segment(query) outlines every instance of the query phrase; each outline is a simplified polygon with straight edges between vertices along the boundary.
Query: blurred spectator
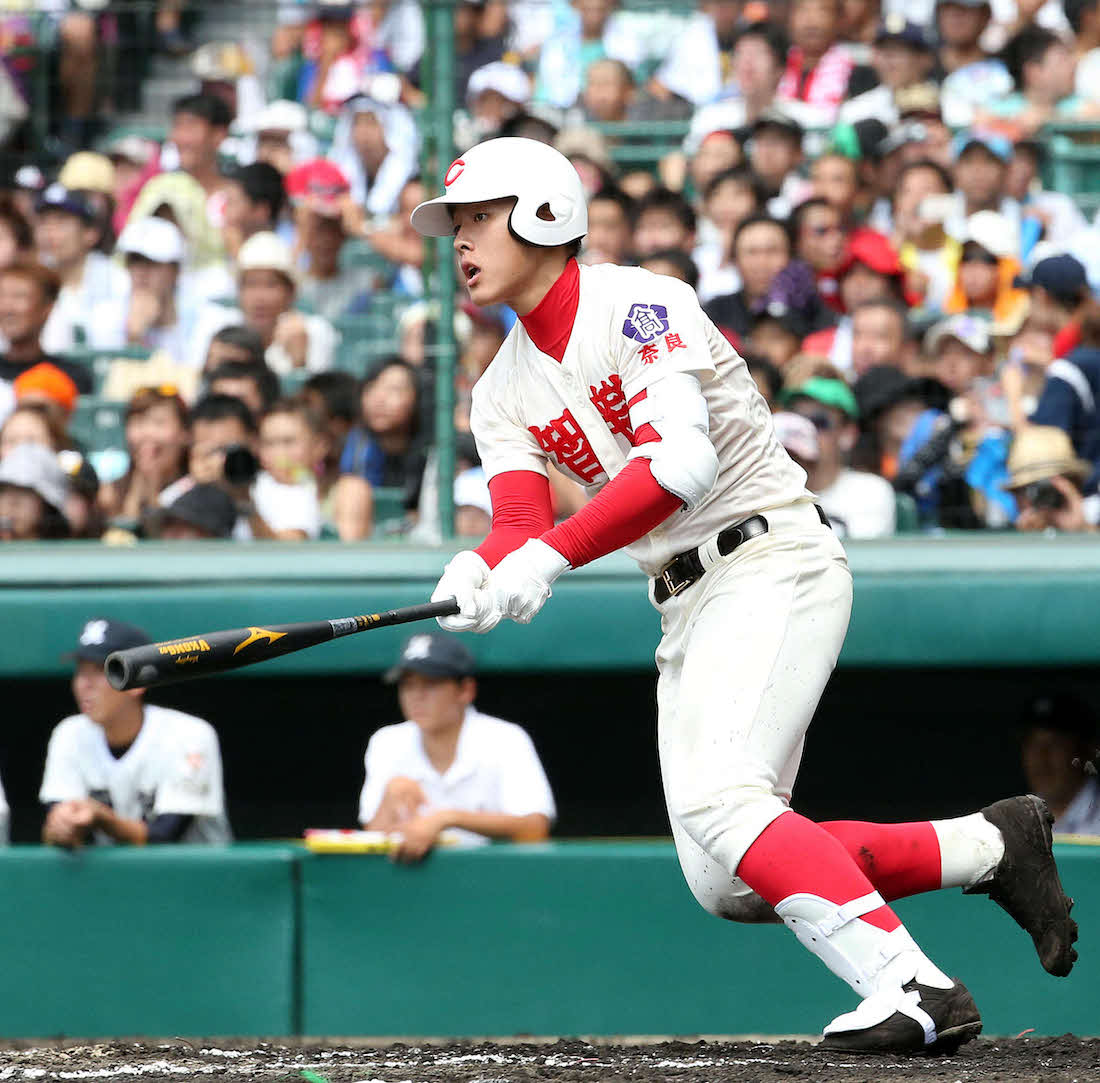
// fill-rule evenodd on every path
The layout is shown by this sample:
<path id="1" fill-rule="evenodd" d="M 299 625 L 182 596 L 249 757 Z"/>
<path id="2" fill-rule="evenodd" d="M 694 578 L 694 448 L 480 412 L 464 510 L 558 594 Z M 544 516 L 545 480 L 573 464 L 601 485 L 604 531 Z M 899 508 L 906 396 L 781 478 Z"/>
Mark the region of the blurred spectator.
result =
<path id="1" fill-rule="evenodd" d="M 1069 532 L 1096 532 L 1097 526 L 1087 520 L 1082 489 L 1086 480 L 1093 471 L 1093 464 L 1077 456 L 1068 435 L 1060 428 L 1044 425 L 1027 425 L 1016 433 L 1008 457 L 1009 477 L 1004 486 L 1015 496 L 1019 511 L 1015 525 L 1018 531 L 1040 531 L 1052 529 Z"/>
<path id="2" fill-rule="evenodd" d="M 931 362 L 931 375 L 957 396 L 971 392 L 979 378 L 991 374 L 994 345 L 989 322 L 982 317 L 968 314 L 956 314 L 938 323 L 927 332 L 925 351 Z"/>
<path id="3" fill-rule="evenodd" d="M 901 14 L 890 14 L 880 25 L 875 35 L 872 53 L 872 66 L 879 85 L 850 99 L 840 107 L 838 118 L 842 123 L 854 123 L 859 120 L 875 117 L 888 124 L 895 124 L 900 119 L 895 100 L 896 92 L 924 81 L 930 74 L 935 58 L 933 45 L 923 26 L 915 22 L 909 22 Z"/>
<path id="4" fill-rule="evenodd" d="M 787 225 L 780 220 L 764 215 L 752 215 L 742 221 L 735 231 L 732 244 L 732 256 L 742 286 L 735 293 L 714 298 L 706 307 L 706 313 L 715 324 L 742 339 L 746 339 L 751 329 L 752 313 L 763 300 L 776 276 L 792 259 L 792 244 Z"/>
<path id="5" fill-rule="evenodd" d="M 944 306 L 946 313 L 975 312 L 990 315 L 997 328 L 1014 331 L 1020 326 L 1027 313 L 1028 299 L 1025 292 L 1015 285 L 1020 269 L 1017 233 L 1010 220 L 994 211 L 979 211 L 967 220 L 955 285 Z"/>
<path id="6" fill-rule="evenodd" d="M 253 235 L 265 231 L 279 232 L 281 216 L 286 199 L 283 176 L 275 167 L 263 162 L 255 162 L 249 165 L 238 167 L 225 174 L 223 189 L 223 221 L 222 232 L 225 250 L 230 258 L 236 258 L 242 244 Z"/>
<path id="7" fill-rule="evenodd" d="M 203 373 L 206 377 L 222 365 L 230 362 L 251 365 L 265 364 L 263 343 L 257 331 L 243 325 L 229 325 L 218 331 L 211 339 L 202 367 Z"/>
<path id="8" fill-rule="evenodd" d="M 1076 93 L 1083 98 L 1096 98 L 1100 80 L 1100 0 L 1065 0 L 1064 7 L 1066 16 L 1074 35 L 1073 44 L 1077 61 L 1076 72 Z"/>
<path id="9" fill-rule="evenodd" d="M 901 171 L 893 197 L 893 242 L 898 251 L 900 261 L 907 271 L 910 290 L 923 297 L 926 308 L 933 312 L 942 312 L 954 285 L 960 245 L 945 232 L 944 222 L 953 207 L 951 179 L 945 169 L 927 158 L 907 164 Z"/>
<path id="10" fill-rule="evenodd" d="M 231 538 L 239 514 L 232 498 L 221 485 L 201 483 L 191 486 L 170 502 L 147 510 L 143 518 L 143 533 L 145 537 L 171 541 L 227 540 Z"/>
<path id="11" fill-rule="evenodd" d="M 144 387 L 134 395 L 127 407 L 125 430 L 129 460 L 128 470 L 119 480 L 103 486 L 100 491 L 100 506 L 106 515 L 130 523 L 139 521 L 146 509 L 157 504 L 160 492 L 187 473 L 187 450 L 190 438 L 188 409 L 174 386 Z"/>
<path id="12" fill-rule="evenodd" d="M 816 430 L 818 451 L 816 460 L 807 466 L 809 488 L 815 493 L 838 535 L 854 538 L 871 538 L 891 535 L 895 531 L 896 511 L 894 489 L 879 476 L 849 468 L 850 458 L 859 436 L 858 421 L 859 412 L 855 396 L 843 380 L 815 378 L 784 393 L 782 400 L 789 409 L 809 420 Z"/>
<path id="13" fill-rule="evenodd" d="M 396 102 L 383 102 L 364 94 L 358 94 L 344 104 L 328 158 L 341 169 L 349 180 L 354 203 L 365 209 L 368 219 L 393 214 L 405 183 L 418 172 L 419 138 L 415 121 L 407 108 Z"/>
<path id="14" fill-rule="evenodd" d="M 965 230 L 965 222 L 979 211 L 1000 211 L 1006 191 L 1009 163 L 1012 157 L 1012 143 L 1002 136 L 975 132 L 962 132 L 953 141 L 954 160 L 953 174 L 956 187 L 955 208 L 945 223 L 947 231 L 958 238 Z"/>
<path id="15" fill-rule="evenodd" d="M 0 460 L 21 444 L 33 444 L 44 447 L 55 453 L 69 446 L 70 442 L 66 429 L 63 415 L 47 403 L 30 401 L 18 404 L 0 427 Z"/>
<path id="16" fill-rule="evenodd" d="M 752 136 L 748 147 L 750 167 L 763 183 L 768 195 L 768 211 L 776 216 L 785 218 L 796 204 L 802 201 L 808 190 L 807 184 L 795 173 L 803 158 L 802 144 L 804 132 L 802 125 L 782 111 L 771 109 L 761 114 L 752 127 Z"/>
<path id="17" fill-rule="evenodd" d="M 259 362 L 226 361 L 209 371 L 206 377 L 207 392 L 211 394 L 227 395 L 240 399 L 258 419 L 279 399 L 280 387 L 278 378 L 261 359 Z"/>
<path id="18" fill-rule="evenodd" d="M 1016 142 L 1005 185 L 1006 198 L 1015 201 L 1019 208 L 1021 239 L 1021 257 L 1026 262 L 1035 245 L 1041 238 L 1060 248 L 1073 244 L 1089 228 L 1086 219 L 1071 196 L 1064 193 L 1043 190 L 1040 179 L 1040 172 L 1045 153 L 1044 146 L 1036 140 Z"/>
<path id="19" fill-rule="evenodd" d="M 234 126 L 242 135 L 237 154 L 237 160 L 242 165 L 260 162 L 270 165 L 285 176 L 298 164 L 317 155 L 317 140 L 308 129 L 308 112 L 300 102 L 282 99 L 271 102 L 253 116 L 243 120 L 239 117 Z"/>
<path id="20" fill-rule="evenodd" d="M 1055 818 L 1053 829 L 1055 833 L 1100 836 L 1100 783 L 1097 778 L 1097 728 L 1095 714 L 1083 700 L 1069 693 L 1056 692 L 1037 697 L 1028 704 L 1022 721 L 1023 729 L 1021 757 L 1029 791 L 1043 798 Z"/>
<path id="21" fill-rule="evenodd" d="M 212 94 L 197 94 L 180 98 L 174 103 L 172 123 L 169 138 L 178 155 L 179 170 L 191 176 L 203 189 L 209 201 L 219 193 L 224 181 L 218 166 L 218 149 L 227 136 L 233 118 L 230 109 L 222 99 Z M 216 222 L 221 216 L 212 205 L 211 212 Z"/>
<path id="22" fill-rule="evenodd" d="M 696 106 L 703 106 L 729 94 L 732 89 L 730 53 L 735 47 L 738 26 L 743 6 L 736 0 L 706 0 L 676 39 L 650 85 L 651 92 L 663 100 L 676 96 Z"/>
<path id="23" fill-rule="evenodd" d="M 656 274 L 660 274 L 675 278 L 686 283 L 694 289 L 698 286 L 699 274 L 692 257 L 679 249 L 663 249 L 655 252 L 640 263 L 641 267 Z"/>
<path id="24" fill-rule="evenodd" d="M 317 479 L 323 519 L 343 542 L 360 540 L 369 536 L 373 528 L 373 492 L 370 483 L 364 478 L 350 474 L 342 474 L 340 468 L 342 452 L 359 413 L 359 381 L 347 372 L 328 372 L 314 375 L 303 385 L 301 396 L 323 423 L 326 435 L 324 459 Z"/>
<path id="25" fill-rule="evenodd" d="M 83 197 L 93 209 L 95 225 L 99 235 L 94 247 L 109 256 L 114 246 L 115 235 L 113 225 L 116 183 L 114 163 L 103 154 L 86 151 L 78 151 L 67 159 L 58 174 L 57 181 L 62 187 Z"/>
<path id="26" fill-rule="evenodd" d="M 823 153 L 813 160 L 810 170 L 812 196 L 822 199 L 838 210 L 844 223 L 849 226 L 855 222 L 857 203 L 861 195 L 861 186 L 859 162 L 855 159 L 837 151 Z"/>
<path id="27" fill-rule="evenodd" d="M 55 365 L 48 362 L 42 362 L 22 372 L 12 383 L 17 409 L 24 407 L 43 408 L 57 427 L 62 430 L 72 416 L 80 392 L 72 378 Z M 51 441 L 57 449 L 67 446 L 67 438 Z"/>
<path id="28" fill-rule="evenodd" d="M 320 503 L 316 480 L 325 458 L 327 438 L 322 421 L 306 403 L 298 400 L 282 400 L 271 407 L 260 422 L 259 443 L 260 471 L 252 488 L 252 500 L 257 512 L 270 528 L 274 538 L 281 540 L 300 540 L 319 537 L 322 525 Z"/>
<path id="29" fill-rule="evenodd" d="M 839 40 L 841 25 L 841 0 L 792 0 L 788 16 L 788 29 L 792 43 L 788 53 L 786 68 L 777 91 L 777 101 L 799 103 L 807 122 L 821 127 L 835 122 L 840 104 L 844 101 L 853 67 L 851 53 Z"/>
<path id="30" fill-rule="evenodd" d="M 596 61 L 606 58 L 618 59 L 634 70 L 645 58 L 645 47 L 628 23 L 617 14 L 617 0 L 573 0 L 575 15 L 565 20 L 545 43 L 539 55 L 535 88 L 535 100 L 560 108 L 569 108 L 576 102 L 585 83 L 588 68 Z"/>
<path id="31" fill-rule="evenodd" d="M 348 435 L 340 463 L 341 472 L 362 477 L 373 486 L 406 487 L 417 484 L 423 472 L 424 454 L 417 441 L 420 413 L 420 393 L 416 367 L 397 359 L 381 362 L 368 376 L 361 391 L 359 422 Z"/>
<path id="32" fill-rule="evenodd" d="M 181 270 L 184 259 L 184 239 L 174 224 L 159 218 L 145 218 L 128 225 L 119 239 L 118 250 L 124 259 L 128 280 L 125 287 L 112 297 L 98 302 L 92 311 L 86 342 L 92 349 L 103 350 L 137 347 L 165 352 L 176 362 L 185 360 L 198 313 L 196 299 L 181 287 Z"/>
<path id="33" fill-rule="evenodd" d="M 840 308 L 837 278 L 847 247 L 848 235 L 838 210 L 822 198 L 814 197 L 799 204 L 791 215 L 790 223 L 795 242 L 795 256 L 810 266 L 814 273 L 818 289 L 826 303 L 835 308 Z"/>
<path id="34" fill-rule="evenodd" d="M 750 375 L 771 411 L 775 410 L 783 384 L 783 375 L 779 369 L 765 358 L 748 353 L 742 355 Z"/>
<path id="35" fill-rule="evenodd" d="M 320 371 L 330 367 L 339 337 L 330 323 L 321 316 L 304 314 L 293 309 L 297 288 L 297 273 L 289 247 L 272 232 L 253 234 L 241 247 L 237 260 L 240 310 L 209 304 L 198 319 L 189 363 L 199 367 L 206 356 L 210 340 L 217 331 L 230 324 L 243 323 L 258 333 L 263 344 L 267 363 L 276 373 L 285 373 L 297 368 Z"/>
<path id="36" fill-rule="evenodd" d="M 126 291 L 128 283 L 124 271 L 95 249 L 98 237 L 94 210 L 83 196 L 56 184 L 46 189 L 39 201 L 36 234 L 39 258 L 59 274 L 61 288 L 42 333 L 42 347 L 48 353 L 62 353 L 86 345 L 96 306 Z"/>
<path id="37" fill-rule="evenodd" d="M 907 370 L 913 362 L 915 351 L 908 333 L 906 309 L 901 303 L 888 299 L 865 301 L 852 311 L 851 367 L 854 380 L 858 379 L 877 366 L 892 366 L 901 371 Z"/>
<path id="38" fill-rule="evenodd" d="M 232 293 L 232 276 L 228 273 L 219 221 L 221 215 L 208 212 L 208 197 L 200 182 L 185 172 L 159 173 L 144 183 L 134 201 L 129 220 L 133 222 L 151 216 L 165 218 L 179 229 L 186 243 L 186 269 L 194 276 L 197 292 L 204 297 L 217 298 Z"/>
<path id="39" fill-rule="evenodd" d="M 70 528 L 65 513 L 69 492 L 67 479 L 58 463 L 56 453 L 50 448 L 37 443 L 23 443 L 15 446 L 0 459 L 0 541 L 28 541 L 60 539 L 70 537 Z"/>
<path id="40" fill-rule="evenodd" d="M 620 60 L 609 57 L 593 62 L 588 68 L 585 80 L 582 101 L 586 122 L 621 123 L 630 118 L 631 107 L 635 100 L 636 89 L 634 77 L 629 66 Z"/>
<path id="41" fill-rule="evenodd" d="M 473 72 L 469 79 L 465 99 L 470 122 L 470 130 L 464 133 L 467 143 L 470 139 L 479 140 L 503 134 L 505 124 L 520 114 L 531 99 L 530 81 L 526 73 L 516 65 L 502 61 L 495 61 Z"/>
<path id="42" fill-rule="evenodd" d="M 425 253 L 425 239 L 412 228 L 410 218 L 412 210 L 427 197 L 423 184 L 418 177 L 412 177 L 402 186 L 396 212 L 388 221 L 377 227 L 368 229 L 366 238 L 372 249 L 396 267 L 392 280 L 385 284 L 395 291 L 407 297 L 422 297 L 423 291 L 422 267 Z"/>
<path id="43" fill-rule="evenodd" d="M 341 103 L 356 91 L 361 73 L 362 58 L 359 26 L 354 19 L 355 7 L 340 0 L 324 0 L 313 9 L 313 21 L 306 31 L 302 65 L 299 72 L 296 98 L 309 108 L 335 112 Z"/>
<path id="44" fill-rule="evenodd" d="M 618 187 L 608 187 L 594 194 L 588 203 L 588 231 L 584 240 L 583 264 L 611 263 L 622 265 L 628 263 L 632 248 L 632 228 L 633 202 Z"/>
<path id="45" fill-rule="evenodd" d="M 72 657 L 76 664 L 71 688 L 80 713 L 63 719 L 51 733 L 39 799 L 47 808 L 42 841 L 74 850 L 87 843 L 139 845 L 174 842 L 225 843 L 232 838 L 225 811 L 220 750 L 216 733 L 205 721 L 172 709 L 145 704 L 143 690 L 120 692 L 111 687 L 104 673 L 104 662 L 111 652 L 152 642 L 144 630 L 115 620 L 92 619 L 85 624 Z"/>
<path id="46" fill-rule="evenodd" d="M 1016 87 L 1016 92 L 990 100 L 985 107 L 989 116 L 1008 123 L 1014 137 L 1030 137 L 1046 124 L 1059 119 L 1064 120 L 1088 113 L 1087 103 L 1075 93 L 1075 75 L 1076 61 L 1070 49 L 1060 36 L 1042 27 L 1031 25 L 1025 27 L 1007 43 L 1002 53 Z M 1095 102 L 1100 96 L 1100 88 L 1091 88 L 1088 95 Z"/>
<path id="47" fill-rule="evenodd" d="M 104 151 L 114 167 L 115 184 L 113 198 L 115 208 L 112 226 L 116 234 L 123 229 L 143 184 L 155 171 L 159 163 L 160 148 L 158 144 L 137 134 L 127 134 L 108 139 L 104 146 Z"/>
<path id="48" fill-rule="evenodd" d="M 453 832 L 462 845 L 478 845 L 494 838 L 531 842 L 546 839 L 556 814 L 550 787 L 531 739 L 519 726 L 481 713 L 473 705 L 477 690 L 472 656 L 459 639 L 434 632 L 416 634 L 407 641 L 396 665 L 386 673 L 387 681 L 397 684 L 399 701 L 407 721 L 378 729 L 370 738 L 365 755 L 365 779 L 359 802 L 358 818 L 363 828 L 400 835 L 397 859 L 413 862 L 422 858 L 437 844 L 443 832 Z"/>
<path id="49" fill-rule="evenodd" d="M 65 514 L 70 526 L 70 538 L 99 539 L 104 531 L 104 519 L 98 505 L 99 478 L 89 459 L 77 450 L 67 448 L 58 452 L 58 462 L 69 483 L 69 492 L 65 507 Z"/>
<path id="50" fill-rule="evenodd" d="M 483 468 L 479 466 L 461 471 L 455 478 L 453 496 L 455 511 L 454 529 L 456 536 L 480 540 L 484 539 L 491 527 L 492 508 L 490 495 Z"/>
<path id="51" fill-rule="evenodd" d="M 36 263 L 17 263 L 0 270 L 0 335 L 7 345 L 0 359 L 0 419 L 9 412 L 14 400 L 13 382 L 24 372 L 44 362 L 48 362 L 68 375 L 82 393 L 90 392 L 94 386 L 88 366 L 64 360 L 46 353 L 41 346 L 41 337 L 60 290 L 60 281 L 55 271 Z"/>
<path id="52" fill-rule="evenodd" d="M 1056 336 L 1054 343 L 1055 357 L 1061 357 L 1081 341 L 1081 322 L 1090 305 L 1091 294 L 1083 265 L 1071 255 L 1061 254 L 1048 257 L 1037 262 L 1028 274 L 1018 279 L 1019 286 L 1027 291 L 1029 302 L 1028 318 L 1039 328 Z"/>
<path id="53" fill-rule="evenodd" d="M 14 203 L 5 199 L 0 201 L 0 271 L 16 262 L 24 261 L 32 257 L 34 249 L 33 233 L 29 223 Z"/>
<path id="54" fill-rule="evenodd" d="M 859 466 L 890 480 L 897 474 L 900 452 L 916 421 L 927 407 L 921 385 L 890 364 L 878 364 L 862 372 L 853 389 L 857 403 L 862 436 L 858 450 Z"/>
<path id="55" fill-rule="evenodd" d="M 696 219 L 694 211 L 684 197 L 667 189 L 659 188 L 641 200 L 636 207 L 633 231 L 633 251 L 636 258 L 643 259 L 661 249 L 678 248 L 690 254 L 694 246 Z"/>
<path id="56" fill-rule="evenodd" d="M 77 149 L 90 144 L 97 127 L 98 88 L 101 68 L 100 63 L 103 52 L 99 8 L 89 5 L 87 9 L 65 10 L 58 22 L 59 56 L 57 62 L 57 76 L 61 97 L 61 119 L 59 137 L 64 145 Z"/>
<path id="57" fill-rule="evenodd" d="M 502 28 L 497 20 L 486 17 L 490 6 L 488 0 L 461 0 L 454 8 L 455 66 L 455 102 L 462 102 L 465 98 L 467 87 L 471 74 L 476 70 L 501 59 L 507 47 L 507 24 Z M 505 7 L 498 0 L 494 0 L 494 7 Z M 507 8 L 503 16 L 507 21 Z"/>
<path id="58" fill-rule="evenodd" d="M 1088 490 L 1094 491 L 1100 473 L 1100 410 L 1096 407 L 1100 393 L 1100 304 L 1093 302 L 1084 307 L 1080 327 L 1080 343 L 1064 357 L 1055 359 L 1046 369 L 1046 378 L 1039 401 L 1030 420 L 1037 426 L 1055 426 L 1067 434 L 1077 454 L 1092 464 L 1088 477 Z"/>
<path id="59" fill-rule="evenodd" d="M 1002 62 L 989 56 L 980 43 L 991 22 L 992 10 L 990 0 L 937 0 L 935 9 L 936 27 L 939 42 L 938 61 L 945 74 L 942 82 L 943 120 L 954 129 L 972 124 L 977 110 L 1010 93 L 1013 89 L 1012 78 Z"/>
<path id="60" fill-rule="evenodd" d="M 750 216 L 762 213 L 767 201 L 767 194 L 763 184 L 748 166 L 742 165 L 718 174 L 709 183 L 704 192 L 702 217 L 699 223 L 700 242 L 693 252 L 693 259 L 699 269 L 700 281 L 698 292 L 701 303 L 705 304 L 714 297 L 735 292 L 741 284 L 732 257 L 732 239 L 739 225 Z"/>

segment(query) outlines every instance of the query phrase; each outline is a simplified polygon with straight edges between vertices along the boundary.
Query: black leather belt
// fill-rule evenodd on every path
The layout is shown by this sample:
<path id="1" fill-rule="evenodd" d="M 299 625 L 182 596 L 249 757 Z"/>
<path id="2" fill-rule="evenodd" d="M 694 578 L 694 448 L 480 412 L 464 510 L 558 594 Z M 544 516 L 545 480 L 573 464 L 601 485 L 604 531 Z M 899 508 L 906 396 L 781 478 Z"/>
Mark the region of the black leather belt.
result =
<path id="1" fill-rule="evenodd" d="M 697 548 L 679 554 L 663 567 L 655 579 L 654 596 L 655 602 L 659 605 L 680 593 L 696 582 L 706 572 Z M 722 531 L 716 539 L 719 555 L 726 556 L 743 543 L 767 533 L 769 529 L 768 520 L 762 515 L 755 515 Z M 827 516 L 820 506 L 815 505 L 815 509 L 822 524 L 827 527 L 831 525 Z"/>

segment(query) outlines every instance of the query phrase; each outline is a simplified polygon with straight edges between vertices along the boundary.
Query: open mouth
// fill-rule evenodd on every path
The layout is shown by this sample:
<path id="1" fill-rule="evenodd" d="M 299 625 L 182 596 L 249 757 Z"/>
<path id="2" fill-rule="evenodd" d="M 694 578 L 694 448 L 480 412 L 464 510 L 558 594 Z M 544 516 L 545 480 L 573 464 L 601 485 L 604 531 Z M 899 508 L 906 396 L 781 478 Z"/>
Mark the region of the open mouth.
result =
<path id="1" fill-rule="evenodd" d="M 465 276 L 466 285 L 472 288 L 478 280 L 480 275 L 480 268 L 475 265 L 463 263 L 462 269 Z"/>

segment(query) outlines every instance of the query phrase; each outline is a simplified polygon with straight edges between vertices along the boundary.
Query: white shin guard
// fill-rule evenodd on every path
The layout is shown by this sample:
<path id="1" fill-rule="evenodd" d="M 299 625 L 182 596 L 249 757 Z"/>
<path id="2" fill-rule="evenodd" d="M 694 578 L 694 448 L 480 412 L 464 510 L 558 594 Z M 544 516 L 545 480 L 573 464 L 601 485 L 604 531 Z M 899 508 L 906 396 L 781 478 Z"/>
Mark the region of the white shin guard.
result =
<path id="1" fill-rule="evenodd" d="M 922 984 L 949 989 L 954 983 L 925 956 L 903 925 L 889 932 L 858 919 L 886 904 L 877 891 L 840 905 L 808 893 L 798 893 L 783 899 L 775 908 L 776 912 L 804 946 L 864 999 L 882 993 L 888 1002 L 902 996 L 902 985 L 915 979 Z"/>

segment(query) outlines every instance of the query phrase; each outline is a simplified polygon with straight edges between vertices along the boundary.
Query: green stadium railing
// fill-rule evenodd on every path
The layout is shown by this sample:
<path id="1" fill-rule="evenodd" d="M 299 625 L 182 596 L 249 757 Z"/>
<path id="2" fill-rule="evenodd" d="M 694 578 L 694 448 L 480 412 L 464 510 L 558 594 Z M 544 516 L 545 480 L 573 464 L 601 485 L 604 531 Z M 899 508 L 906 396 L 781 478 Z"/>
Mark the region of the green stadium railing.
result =
<path id="1" fill-rule="evenodd" d="M 146 627 L 157 640 L 224 627 L 330 618 L 406 605 L 429 596 L 454 548 L 413 547 L 401 542 L 366 543 L 149 543 L 123 550 L 86 542 L 5 545 L 0 568 L 0 677 L 61 677 L 69 671 L 61 657 L 86 619 L 104 611 Z M 955 535 L 913 535 L 847 545 L 855 580 L 855 606 L 841 662 L 845 666 L 922 667 L 1091 666 L 1100 662 L 1095 613 L 1100 612 L 1100 549 L 1091 536 Z M 553 601 L 530 626 L 504 624 L 491 636 L 469 638 L 482 672 L 651 670 L 660 621 L 647 599 L 645 579 L 627 557 L 617 553 L 571 573 L 556 584 Z M 284 676 L 376 674 L 399 649 L 405 633 L 398 628 L 374 631 L 369 652 L 353 637 L 242 670 L 238 679 Z"/>

